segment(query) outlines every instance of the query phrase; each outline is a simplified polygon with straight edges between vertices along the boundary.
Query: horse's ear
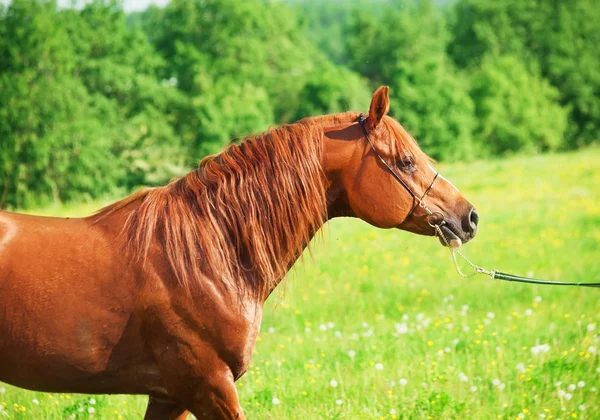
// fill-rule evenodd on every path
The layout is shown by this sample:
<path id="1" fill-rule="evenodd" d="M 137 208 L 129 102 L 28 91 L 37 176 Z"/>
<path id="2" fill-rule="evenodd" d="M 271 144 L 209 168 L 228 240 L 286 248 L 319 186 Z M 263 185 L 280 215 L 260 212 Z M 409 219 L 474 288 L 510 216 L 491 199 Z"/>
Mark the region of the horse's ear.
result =
<path id="1" fill-rule="evenodd" d="M 388 113 L 390 105 L 389 96 L 389 86 L 382 86 L 377 89 L 373 95 L 369 111 L 368 120 L 367 118 L 368 128 L 371 129 L 376 128 L 379 124 L 384 116 Z"/>

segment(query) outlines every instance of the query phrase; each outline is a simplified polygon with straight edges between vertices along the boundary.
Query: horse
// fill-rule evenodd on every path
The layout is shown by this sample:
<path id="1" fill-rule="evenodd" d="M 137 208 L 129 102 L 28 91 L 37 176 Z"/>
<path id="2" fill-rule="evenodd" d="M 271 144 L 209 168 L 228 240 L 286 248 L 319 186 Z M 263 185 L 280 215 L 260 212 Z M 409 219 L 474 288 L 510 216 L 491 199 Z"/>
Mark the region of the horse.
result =
<path id="1" fill-rule="evenodd" d="M 465 242 L 475 237 L 478 213 L 454 185 L 434 171 L 431 161 L 412 137 L 389 113 L 389 87 L 383 86 L 374 92 L 367 117 L 353 112 L 306 118 L 250 137 L 200 161 L 197 169 L 163 186 L 138 192 L 85 218 L 55 218 L 0 212 L 0 381 L 35 391 L 98 394 L 141 394 L 150 396 L 144 419 L 185 419 L 190 412 L 200 419 L 245 419 L 234 383 L 247 371 L 260 327 L 264 302 L 309 244 L 312 237 L 330 218 L 355 216 L 378 228 L 397 228 L 418 234 L 434 236 L 439 228 L 446 240 Z"/>

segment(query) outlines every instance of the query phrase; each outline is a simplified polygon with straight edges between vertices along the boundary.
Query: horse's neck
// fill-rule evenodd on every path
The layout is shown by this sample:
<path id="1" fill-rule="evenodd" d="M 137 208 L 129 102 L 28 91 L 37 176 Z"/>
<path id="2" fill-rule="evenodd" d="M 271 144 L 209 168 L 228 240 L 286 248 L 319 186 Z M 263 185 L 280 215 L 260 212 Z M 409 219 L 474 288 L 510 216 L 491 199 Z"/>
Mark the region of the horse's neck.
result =
<path id="1" fill-rule="evenodd" d="M 328 161 L 330 161 L 331 155 L 339 152 L 335 148 L 324 147 L 321 166 L 326 180 L 326 186 L 325 197 L 327 206 L 326 217 L 321 225 L 310 234 L 310 240 L 307 241 L 299 235 L 295 238 L 289 238 L 289 240 L 294 242 L 293 248 L 305 251 L 312 239 L 327 221 L 335 217 L 340 217 L 353 216 L 352 212 L 348 205 L 345 191 L 343 187 L 335 178 L 335 174 L 336 170 L 330 170 Z M 300 252 L 291 257 L 287 263 L 288 273 L 304 252 Z M 273 283 L 265 298 L 269 296 L 286 276 L 282 276 Z"/>

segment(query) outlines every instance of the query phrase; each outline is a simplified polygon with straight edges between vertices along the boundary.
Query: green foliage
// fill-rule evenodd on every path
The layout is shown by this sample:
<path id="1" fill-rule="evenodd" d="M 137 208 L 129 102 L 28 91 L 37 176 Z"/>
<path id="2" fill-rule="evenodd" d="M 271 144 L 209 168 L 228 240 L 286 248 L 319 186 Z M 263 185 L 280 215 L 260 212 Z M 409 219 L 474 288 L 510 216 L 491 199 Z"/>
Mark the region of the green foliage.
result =
<path id="1" fill-rule="evenodd" d="M 564 133 L 567 127 L 567 110 L 561 107 L 556 101 L 559 95 L 557 90 L 538 74 L 530 71 L 518 58 L 511 56 L 487 56 L 473 76 L 471 94 L 476 104 L 477 128 L 475 137 L 486 144 L 480 145 L 479 150 L 483 150 L 492 155 L 498 155 L 508 152 L 516 152 L 522 150 L 530 152 L 537 152 L 557 149 L 562 145 Z"/>
<path id="2" fill-rule="evenodd" d="M 458 0 L 454 2 L 427 0 L 289 0 L 285 2 L 262 0 L 173 0 L 164 8 L 150 6 L 146 11 L 126 14 L 117 0 L 93 0 L 80 9 L 59 8 L 54 0 L 13 0 L 0 9 L 0 206 L 25 207 L 41 202 L 92 198 L 146 185 L 159 185 L 190 168 L 204 155 L 216 152 L 233 139 L 306 116 L 353 110 L 366 112 L 371 92 L 382 83 L 391 86 L 392 112 L 416 137 L 425 151 L 440 160 L 468 159 L 508 153 L 531 153 L 584 146 L 598 140 L 600 129 L 600 33 L 596 28 L 600 13 L 595 1 L 543 2 L 532 0 Z"/>
<path id="3" fill-rule="evenodd" d="M 460 66 L 467 67 L 480 64 L 487 54 L 506 54 L 518 57 L 529 67 L 540 67 L 542 76 L 548 79 L 560 92 L 560 102 L 570 110 L 567 143 L 568 148 L 598 141 L 600 128 L 600 33 L 597 29 L 597 23 L 600 19 L 600 9 L 596 0 L 556 1 L 543 2 L 532 0 L 459 0 L 455 8 L 452 29 L 455 38 L 448 48 L 453 58 Z"/>
<path id="4" fill-rule="evenodd" d="M 343 112 L 349 110 L 368 110 L 372 93 L 368 88 L 364 80 L 355 73 L 343 67 L 334 66 L 328 62 L 324 62 L 308 74 L 304 85 L 298 95 L 298 105 L 291 120 L 298 120 L 306 116 L 319 115 L 336 112 Z"/>
<path id="5" fill-rule="evenodd" d="M 124 13 L 112 3 L 94 2 L 79 12 L 71 10 L 59 11 L 54 3 L 15 1 L 0 16 L 5 33 L 0 42 L 0 137 L 2 141 L 0 164 L 6 203 L 20 207 L 48 200 L 66 200 L 95 197 L 114 192 L 117 187 L 130 188 L 140 184 L 161 183 L 180 171 L 173 167 L 179 142 L 170 110 L 183 100 L 172 87 L 163 85 L 155 77 L 155 70 L 161 62 L 140 32 L 130 32 L 126 30 Z M 140 162 L 153 163 L 152 170 L 140 170 Z M 152 177 L 160 170 L 166 173 L 159 180 Z M 172 163 L 167 167 L 168 157 Z"/>
<path id="6" fill-rule="evenodd" d="M 398 8 L 392 5 L 386 6 L 379 20 L 372 15 L 360 13 L 356 15 L 354 30 L 358 34 L 351 45 L 354 54 L 352 67 L 367 77 L 390 86 L 392 105 L 391 113 L 412 132 L 426 151 L 434 157 L 440 159 L 471 158 L 474 154 L 472 135 L 474 125 L 472 101 L 468 94 L 468 87 L 463 76 L 458 73 L 446 55 L 448 36 L 443 17 L 430 1 L 421 1 L 411 7 Z"/>
<path id="7" fill-rule="evenodd" d="M 266 91 L 262 88 L 255 87 L 250 81 L 242 85 L 226 76 L 212 82 L 204 95 L 198 95 L 193 102 L 199 129 L 202 133 L 202 138 L 198 139 L 196 145 L 198 155 L 212 154 L 217 152 L 235 136 L 244 136 L 259 130 L 265 131 L 274 119 L 272 104 Z"/>

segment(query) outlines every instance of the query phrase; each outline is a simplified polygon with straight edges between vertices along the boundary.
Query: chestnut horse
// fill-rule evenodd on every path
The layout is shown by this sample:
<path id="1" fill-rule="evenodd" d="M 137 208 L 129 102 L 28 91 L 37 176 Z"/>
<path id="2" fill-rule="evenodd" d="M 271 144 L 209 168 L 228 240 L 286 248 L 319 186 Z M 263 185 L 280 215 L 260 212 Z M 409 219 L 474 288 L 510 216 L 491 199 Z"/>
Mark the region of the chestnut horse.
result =
<path id="1" fill-rule="evenodd" d="M 234 384 L 247 370 L 259 330 L 264 302 L 327 219 L 342 216 L 357 217 L 379 228 L 397 228 L 424 235 L 435 235 L 423 206 L 416 205 L 425 190 L 428 208 L 443 215 L 445 236 L 465 243 L 475 235 L 477 216 L 472 206 L 452 184 L 436 174 L 428 159 L 402 125 L 387 115 L 389 107 L 388 87 L 381 87 L 374 93 L 368 116 L 363 120 L 360 114 L 352 112 L 304 119 L 246 139 L 214 156 L 203 159 L 196 170 L 166 186 L 142 191 L 110 206 L 91 217 L 79 219 L 39 217 L 5 212 L 0 213 L 0 380 L 32 391 L 150 395 L 145 419 L 184 419 L 190 411 L 199 419 L 245 419 Z"/>

